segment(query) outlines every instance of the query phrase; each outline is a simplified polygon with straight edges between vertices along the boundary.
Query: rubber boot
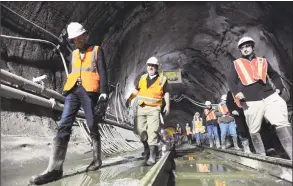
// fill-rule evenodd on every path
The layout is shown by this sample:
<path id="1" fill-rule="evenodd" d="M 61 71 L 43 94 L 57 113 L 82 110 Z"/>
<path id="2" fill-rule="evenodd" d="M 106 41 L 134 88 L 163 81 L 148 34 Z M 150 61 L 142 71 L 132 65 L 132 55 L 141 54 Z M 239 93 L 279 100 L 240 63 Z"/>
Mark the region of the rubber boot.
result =
<path id="1" fill-rule="evenodd" d="M 51 182 L 57 180 L 61 179 L 63 175 L 63 163 L 65 159 L 66 154 L 69 140 L 61 138 L 54 137 L 52 145 L 52 154 L 50 157 L 48 166 L 46 170 L 42 173 L 36 176 L 33 176 L 30 180 L 30 184 L 40 185 L 43 184 Z"/>
<path id="2" fill-rule="evenodd" d="M 91 137 L 92 138 L 93 148 L 93 160 L 87 168 L 86 171 L 93 171 L 97 170 L 101 167 L 102 163 L 101 154 L 102 156 L 101 149 L 101 142 L 100 135 L 98 132 L 98 134 Z"/>
<path id="3" fill-rule="evenodd" d="M 145 165 L 150 156 L 150 149 L 148 144 L 147 141 L 142 141 L 144 148 L 143 156 L 144 158 L 144 163 Z"/>
<path id="4" fill-rule="evenodd" d="M 223 151 L 224 150 L 226 149 L 226 142 L 225 138 L 223 139 L 222 139 L 221 143 L 222 141 L 222 146 L 221 146 Z"/>
<path id="5" fill-rule="evenodd" d="M 211 147 L 213 147 L 213 139 L 211 138 L 209 138 L 209 147 L 213 148 Z"/>
<path id="6" fill-rule="evenodd" d="M 238 142 L 237 137 L 235 137 L 231 138 L 233 139 L 234 149 L 237 150 L 241 150 L 238 145 Z"/>
<path id="7" fill-rule="evenodd" d="M 244 153 L 252 154 L 252 153 L 249 146 L 249 140 L 248 139 L 244 139 L 240 142 L 242 143 Z"/>
<path id="8" fill-rule="evenodd" d="M 219 138 L 217 139 L 216 140 L 216 146 L 219 150 L 221 147 L 221 146 Z"/>
<path id="9" fill-rule="evenodd" d="M 254 148 L 255 148 L 256 154 L 266 155 L 266 154 L 263 142 L 261 138 L 261 137 L 260 133 L 256 133 L 252 134 L 251 132 L 251 137 Z"/>
<path id="10" fill-rule="evenodd" d="M 148 166 L 151 166 L 155 164 L 156 162 L 156 158 L 157 146 L 153 145 L 149 147 L 150 149 L 150 156 L 146 163 Z"/>
<path id="11" fill-rule="evenodd" d="M 292 161 L 292 130 L 291 126 L 286 126 L 288 127 L 284 127 L 276 128 L 276 132 L 283 147 L 286 152 Z"/>

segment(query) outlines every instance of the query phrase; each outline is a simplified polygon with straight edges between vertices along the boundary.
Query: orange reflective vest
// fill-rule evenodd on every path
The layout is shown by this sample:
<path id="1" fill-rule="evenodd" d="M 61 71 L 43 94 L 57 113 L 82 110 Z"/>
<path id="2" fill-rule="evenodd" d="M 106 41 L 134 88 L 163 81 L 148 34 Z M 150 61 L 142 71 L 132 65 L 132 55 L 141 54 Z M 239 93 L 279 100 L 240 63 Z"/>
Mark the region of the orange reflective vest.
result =
<path id="1" fill-rule="evenodd" d="M 249 85 L 255 83 L 259 80 L 262 80 L 264 84 L 265 82 L 266 84 L 267 66 L 267 62 L 265 58 L 257 57 L 251 61 L 251 62 L 246 59 L 240 58 L 234 61 L 234 66 L 239 77 L 243 85 Z"/>
<path id="2" fill-rule="evenodd" d="M 204 112 L 206 116 L 206 120 L 209 121 L 215 119 L 217 119 L 215 114 L 214 111 L 215 110 L 210 109 L 212 110 L 206 109 L 204 109 Z"/>
<path id="3" fill-rule="evenodd" d="M 199 118 L 199 120 L 195 119 L 193 122 L 193 132 L 198 133 L 204 133 L 204 128 L 202 124 L 202 118 Z"/>
<path id="4" fill-rule="evenodd" d="M 71 60 L 72 69 L 71 73 L 68 76 L 66 83 L 64 87 L 64 91 L 69 91 L 75 84 L 78 78 L 82 79 L 81 80 L 81 83 L 84 89 L 88 92 L 98 92 L 99 88 L 100 77 L 97 68 L 96 63 L 97 65 L 97 56 L 98 46 L 90 46 L 92 47 L 88 47 L 82 60 L 80 57 L 80 53 L 79 49 L 74 50 L 72 53 L 72 62 Z"/>
<path id="5" fill-rule="evenodd" d="M 218 106 L 218 110 L 223 114 L 225 114 L 229 113 L 229 111 L 226 105 L 219 104 Z"/>
<path id="6" fill-rule="evenodd" d="M 145 74 L 141 76 L 138 87 L 139 88 L 138 99 L 138 104 L 141 105 L 144 103 L 145 105 L 152 106 L 162 106 L 163 91 L 163 87 L 167 80 L 168 79 L 164 76 L 159 75 L 159 76 L 155 82 L 149 87 L 147 89 L 147 80 L 148 74 Z"/>
<path id="7" fill-rule="evenodd" d="M 186 133 L 187 135 L 192 134 L 191 132 L 191 128 L 190 127 L 186 127 Z"/>

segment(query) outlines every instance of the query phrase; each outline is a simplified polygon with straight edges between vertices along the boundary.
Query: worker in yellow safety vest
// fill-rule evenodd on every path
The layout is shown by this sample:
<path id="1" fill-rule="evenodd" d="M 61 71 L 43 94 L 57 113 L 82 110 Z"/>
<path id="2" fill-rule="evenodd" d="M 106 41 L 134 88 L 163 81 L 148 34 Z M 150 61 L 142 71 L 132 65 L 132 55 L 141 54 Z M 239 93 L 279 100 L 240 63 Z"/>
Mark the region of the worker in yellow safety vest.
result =
<path id="1" fill-rule="evenodd" d="M 160 118 L 161 108 L 163 104 L 163 97 L 165 101 L 165 106 L 163 111 L 167 116 L 170 111 L 170 96 L 169 94 L 170 90 L 167 78 L 161 74 L 158 73 L 159 63 L 158 59 L 155 57 L 151 57 L 146 61 L 147 67 L 147 74 L 142 75 L 135 89 L 127 100 L 126 107 L 128 107 L 134 97 L 135 98 L 137 95 L 137 111 L 135 131 L 140 137 L 142 142 L 144 146 L 144 152 L 145 164 L 150 166 L 156 164 L 156 153 L 158 150 L 158 137 L 157 132 L 159 128 L 160 124 Z"/>
<path id="2" fill-rule="evenodd" d="M 201 117 L 200 118 L 200 113 L 198 112 L 197 111 L 194 115 L 192 122 L 192 133 L 193 133 L 196 140 L 197 145 L 200 146 L 201 144 L 201 134 L 205 132 L 205 127 L 203 125 L 203 121 Z"/>
<path id="3" fill-rule="evenodd" d="M 83 26 L 76 22 L 72 22 L 67 26 L 68 39 L 73 40 L 77 48 L 71 53 L 71 62 L 69 68 L 70 73 L 64 86 L 64 94 L 66 97 L 64 107 L 57 134 L 53 139 L 52 148 L 53 152 L 49 160 L 49 164 L 46 170 L 42 173 L 31 178 L 30 183 L 33 184 L 43 184 L 60 179 L 63 175 L 63 164 L 66 155 L 68 144 L 71 134 L 72 125 L 75 120 L 76 115 L 81 106 L 84 111 L 87 125 L 89 129 L 91 140 L 92 138 L 93 160 L 86 170 L 91 171 L 98 170 L 102 163 L 101 158 L 101 142 L 99 133 L 97 123 L 101 122 L 106 108 L 103 109 L 102 113 L 100 112 L 98 117 L 95 112 L 95 108 L 98 102 L 99 101 L 106 100 L 107 96 L 107 77 L 103 51 L 101 47 L 88 43 L 88 36 L 87 32 Z"/>
<path id="4" fill-rule="evenodd" d="M 192 142 L 192 135 L 191 126 L 190 128 L 189 123 L 186 123 L 186 127 L 185 128 L 186 132 L 186 136 L 189 144 L 193 143 Z"/>
<path id="5" fill-rule="evenodd" d="M 264 118 L 276 127 L 276 132 L 282 145 L 289 156 L 292 160 L 292 129 L 288 120 L 288 112 L 286 103 L 279 94 L 281 94 L 284 88 L 280 76 L 271 66 L 266 58 L 256 56 L 254 52 L 255 42 L 251 37 L 242 37 L 239 41 L 237 46 L 242 55 L 241 57 L 233 61 L 233 65 L 229 74 L 228 80 L 228 84 L 231 91 L 240 102 L 243 109 L 246 120 L 251 136 L 253 144 L 257 154 L 265 155 L 266 154 L 264 146 L 259 132 L 260 130 L 263 118 Z M 276 89 L 268 82 L 269 77 Z"/>

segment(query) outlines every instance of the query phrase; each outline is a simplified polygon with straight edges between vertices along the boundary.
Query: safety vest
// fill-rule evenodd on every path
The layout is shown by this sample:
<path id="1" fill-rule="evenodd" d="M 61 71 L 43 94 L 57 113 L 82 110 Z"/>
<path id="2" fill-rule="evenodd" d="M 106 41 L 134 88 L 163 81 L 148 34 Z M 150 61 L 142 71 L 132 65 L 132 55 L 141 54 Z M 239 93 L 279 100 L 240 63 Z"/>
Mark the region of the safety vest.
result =
<path id="1" fill-rule="evenodd" d="M 80 77 L 83 88 L 88 92 L 98 92 L 99 88 L 100 77 L 97 68 L 96 63 L 97 65 L 97 52 L 99 47 L 97 46 L 90 46 L 92 47 L 88 47 L 82 60 L 80 57 L 80 53 L 79 49 L 74 50 L 72 53 L 72 62 L 71 60 L 72 70 L 70 74 L 69 74 L 65 85 L 64 86 L 64 91 L 69 91 L 75 84 L 78 78 Z"/>
<path id="2" fill-rule="evenodd" d="M 243 85 L 250 85 L 257 82 L 258 80 L 262 80 L 264 84 L 265 82 L 266 84 L 267 66 L 267 62 L 265 58 L 257 57 L 251 61 L 251 62 L 246 59 L 240 58 L 234 61 L 234 66 L 239 77 Z"/>
<path id="3" fill-rule="evenodd" d="M 204 128 L 202 124 L 202 118 L 199 118 L 199 120 L 195 119 L 193 125 L 193 132 L 198 133 L 204 133 Z"/>
<path id="4" fill-rule="evenodd" d="M 204 109 L 204 112 L 206 116 L 206 120 L 209 121 L 215 119 L 216 119 L 216 114 L 215 116 L 214 110 L 210 109 L 212 110 L 206 109 Z"/>
<path id="5" fill-rule="evenodd" d="M 163 87 L 167 80 L 168 79 L 164 76 L 158 75 L 158 77 L 156 81 L 149 87 L 147 89 L 147 80 L 148 74 L 145 74 L 141 76 L 138 87 L 139 88 L 138 99 L 138 104 L 141 105 L 144 103 L 145 105 L 152 106 L 162 106 L 163 91 Z"/>
<path id="6" fill-rule="evenodd" d="M 186 133 L 187 135 L 191 134 L 191 128 L 190 127 L 186 127 Z"/>
<path id="7" fill-rule="evenodd" d="M 218 105 L 218 109 L 222 114 L 226 114 L 230 112 L 229 111 L 226 105 L 220 104 Z"/>
<path id="8" fill-rule="evenodd" d="M 210 172 L 210 165 L 208 164 L 197 164 L 198 171 L 202 173 L 206 172 Z"/>

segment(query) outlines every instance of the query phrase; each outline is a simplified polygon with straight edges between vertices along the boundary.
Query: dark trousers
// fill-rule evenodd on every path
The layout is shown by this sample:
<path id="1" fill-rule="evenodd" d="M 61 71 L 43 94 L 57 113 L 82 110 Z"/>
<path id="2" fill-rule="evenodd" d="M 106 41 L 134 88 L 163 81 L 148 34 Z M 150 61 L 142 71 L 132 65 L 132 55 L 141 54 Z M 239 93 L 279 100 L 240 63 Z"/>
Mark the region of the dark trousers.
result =
<path id="1" fill-rule="evenodd" d="M 97 123 L 93 120 L 95 120 L 94 115 L 94 109 L 96 105 L 97 101 L 98 95 L 89 96 L 88 94 L 82 86 L 75 86 L 69 93 L 66 97 L 64 105 L 64 109 L 62 115 L 59 125 L 60 125 L 57 133 L 57 137 L 59 138 L 63 138 L 69 141 L 72 129 L 72 125 L 75 120 L 78 110 L 82 107 L 84 111 L 87 125 L 90 131 L 91 136 L 100 134 L 98 132 Z"/>

